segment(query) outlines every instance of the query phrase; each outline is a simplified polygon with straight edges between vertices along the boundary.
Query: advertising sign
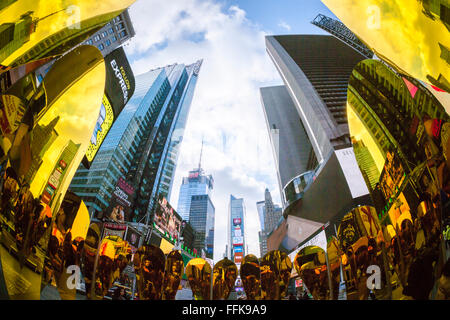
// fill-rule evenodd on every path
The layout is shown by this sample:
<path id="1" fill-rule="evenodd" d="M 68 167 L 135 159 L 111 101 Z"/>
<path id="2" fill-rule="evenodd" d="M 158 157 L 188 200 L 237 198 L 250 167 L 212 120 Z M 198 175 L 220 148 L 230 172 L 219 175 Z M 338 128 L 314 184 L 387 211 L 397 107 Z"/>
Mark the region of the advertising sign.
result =
<path id="1" fill-rule="evenodd" d="M 239 237 L 233 237 L 233 246 L 243 245 L 243 237 L 241 236 Z"/>
<path id="2" fill-rule="evenodd" d="M 155 226 L 160 232 L 164 234 L 167 232 L 170 237 L 177 239 L 181 228 L 182 219 L 171 206 L 168 202 L 166 198 L 161 195 L 158 200 L 157 207 L 154 218 L 154 222 Z"/>
<path id="3" fill-rule="evenodd" d="M 235 230 L 234 228 L 234 236 L 237 237 L 242 237 L 242 230 L 240 228 L 236 228 Z"/>
<path id="4" fill-rule="evenodd" d="M 141 233 L 140 233 L 136 230 L 133 228 L 128 226 L 128 228 L 126 234 L 125 240 L 130 244 L 132 253 L 135 253 L 139 247 L 139 245 L 141 237 Z"/>
<path id="5" fill-rule="evenodd" d="M 1 131 L 4 135 L 9 134 L 15 131 L 19 125 L 25 112 L 25 106 L 22 100 L 16 96 L 10 95 L 2 95 L 0 98 L 0 125 Z"/>
<path id="6" fill-rule="evenodd" d="M 131 207 L 132 203 L 131 202 L 132 196 L 134 192 L 134 188 L 126 182 L 123 178 L 119 178 L 114 191 L 111 198 L 110 204 L 107 210 L 107 216 L 112 220 L 116 222 L 122 222 L 130 220 Z"/>
<path id="7" fill-rule="evenodd" d="M 89 168 L 97 152 L 113 124 L 133 94 L 135 89 L 135 78 L 124 51 L 120 46 L 105 57 L 106 73 L 106 77 L 105 92 L 98 120 L 85 156 L 83 159 L 83 165 L 87 168 Z"/>
<path id="8" fill-rule="evenodd" d="M 73 143 L 73 141 L 69 141 L 68 145 L 66 147 L 59 158 L 54 168 L 52 173 L 49 178 L 46 186 L 42 195 L 42 201 L 47 204 L 50 205 L 56 191 L 59 187 L 65 176 L 67 172 L 67 167 L 71 164 L 78 149 L 81 145 Z"/>
<path id="9" fill-rule="evenodd" d="M 240 253 L 238 252 L 242 253 L 243 251 L 243 247 L 241 246 L 237 246 L 234 248 L 234 252 L 236 253 Z"/>
<path id="10" fill-rule="evenodd" d="M 241 225 L 241 219 L 240 218 L 237 218 L 233 219 L 233 224 L 234 226 L 239 225 Z"/>
<path id="11" fill-rule="evenodd" d="M 100 114 L 95 127 L 94 132 L 91 138 L 90 143 L 86 152 L 86 159 L 90 162 L 92 162 L 99 148 L 106 136 L 112 125 L 114 121 L 114 115 L 112 107 L 106 95 L 104 95 L 102 101 L 101 109 Z"/>
<path id="12" fill-rule="evenodd" d="M 125 224 L 105 223 L 104 226 L 103 238 L 105 238 L 109 236 L 117 236 L 123 239 L 124 237 L 127 226 Z"/>

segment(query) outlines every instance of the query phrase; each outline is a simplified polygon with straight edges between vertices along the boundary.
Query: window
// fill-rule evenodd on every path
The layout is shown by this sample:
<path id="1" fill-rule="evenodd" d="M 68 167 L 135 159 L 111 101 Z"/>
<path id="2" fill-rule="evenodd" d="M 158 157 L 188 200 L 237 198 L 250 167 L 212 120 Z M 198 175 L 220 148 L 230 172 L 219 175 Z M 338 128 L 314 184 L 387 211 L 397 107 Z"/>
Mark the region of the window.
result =
<path id="1" fill-rule="evenodd" d="M 124 23 L 123 22 L 119 23 L 116 27 L 116 30 L 119 30 L 124 29 Z"/>
<path id="2" fill-rule="evenodd" d="M 94 38 L 94 42 L 95 40 L 96 42 L 100 40 L 100 36 L 98 35 L 97 34 Z"/>
<path id="3" fill-rule="evenodd" d="M 107 39 L 105 43 L 107 45 L 105 46 L 110 46 L 111 44 L 111 40 Z"/>
<path id="4" fill-rule="evenodd" d="M 120 21 L 121 21 L 121 17 L 119 16 L 116 17 L 112 20 L 116 23 Z"/>
<path id="5" fill-rule="evenodd" d="M 104 32 L 102 32 L 102 37 L 106 37 L 108 34 L 106 31 Z"/>
<path id="6" fill-rule="evenodd" d="M 98 45 L 99 50 L 103 50 L 104 49 L 104 45 L 103 44 L 99 44 L 101 45 Z"/>
<path id="7" fill-rule="evenodd" d="M 114 32 L 113 28 L 109 28 L 108 31 L 109 34 L 113 34 Z"/>
<path id="8" fill-rule="evenodd" d="M 119 37 L 120 35 L 120 38 L 122 38 L 126 36 L 127 34 L 125 30 L 124 29 L 121 33 L 120 31 Z"/>
<path id="9" fill-rule="evenodd" d="M 116 36 L 112 36 L 111 39 L 112 42 L 116 42 L 117 41 L 117 37 Z"/>

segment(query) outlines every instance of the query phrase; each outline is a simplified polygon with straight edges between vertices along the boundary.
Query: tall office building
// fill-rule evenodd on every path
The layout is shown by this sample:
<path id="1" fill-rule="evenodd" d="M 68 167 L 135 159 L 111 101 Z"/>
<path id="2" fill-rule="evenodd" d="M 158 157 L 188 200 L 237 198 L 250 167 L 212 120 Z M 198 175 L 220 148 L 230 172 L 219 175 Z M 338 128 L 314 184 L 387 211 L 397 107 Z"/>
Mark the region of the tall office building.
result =
<path id="1" fill-rule="evenodd" d="M 77 44 L 72 48 L 69 49 L 69 51 L 81 45 L 92 45 L 97 47 L 101 52 L 104 57 L 116 49 L 124 44 L 133 37 L 135 36 L 135 31 L 129 15 L 128 8 L 121 13 L 121 14 L 114 18 L 103 27 L 92 35 L 86 40 Z M 55 62 L 56 60 L 54 59 L 36 69 L 36 76 L 39 81 L 42 81 L 45 76 Z"/>
<path id="2" fill-rule="evenodd" d="M 277 205 L 273 203 L 270 192 L 266 187 L 265 192 L 265 200 L 263 201 L 257 202 L 257 207 L 260 218 L 261 226 L 261 230 L 259 233 L 260 253 L 261 257 L 265 255 L 268 251 L 267 246 L 267 237 L 277 226 L 279 222 L 283 219 L 282 208 Z"/>
<path id="3" fill-rule="evenodd" d="M 114 18 L 98 31 L 89 37 L 83 44 L 96 46 L 100 50 L 104 57 L 110 53 L 118 47 L 121 46 L 133 37 L 135 36 L 135 31 L 131 21 L 131 19 L 127 8 L 121 14 Z"/>
<path id="4" fill-rule="evenodd" d="M 131 212 L 129 221 L 149 223 L 155 199 L 160 194 L 167 198 L 169 194 L 174 172 L 177 153 L 173 137 L 182 135 L 197 79 L 202 61 L 201 60 L 191 65 L 175 64 L 149 71 L 136 77 L 136 88 L 133 96 L 122 111 L 106 137 L 89 170 L 80 166 L 70 186 L 71 190 L 83 198 L 91 212 L 107 210 L 114 189 L 119 178 L 125 179 L 135 190 L 131 200 Z"/>
<path id="5" fill-rule="evenodd" d="M 280 220 L 283 216 L 282 213 L 282 209 L 277 205 L 273 203 L 271 195 L 269 189 L 265 188 L 265 207 L 264 224 L 264 228 L 268 234 L 269 233 L 277 226 L 277 225 Z"/>
<path id="6" fill-rule="evenodd" d="M 334 37 L 325 35 L 286 35 L 286 36 L 266 36 L 266 48 L 284 83 L 284 87 L 261 88 L 261 97 L 267 125 L 276 154 L 279 181 L 283 202 L 283 214 L 287 221 L 282 225 L 284 236 L 276 235 L 278 243 L 271 243 L 272 236 L 268 238 L 268 248 L 279 247 L 287 251 L 291 250 L 314 234 L 319 228 L 337 216 L 343 215 L 358 204 L 370 203 L 370 196 L 356 161 L 351 143 L 346 115 L 347 83 L 354 66 L 365 57 L 351 47 Z M 272 136 L 274 128 L 278 129 L 278 143 Z M 291 160 L 296 159 L 297 164 L 290 165 Z"/>
<path id="7" fill-rule="evenodd" d="M 191 205 L 192 196 L 201 195 L 211 195 L 211 191 L 213 188 L 214 181 L 211 175 L 205 175 L 204 170 L 200 167 L 189 172 L 188 177 L 183 177 L 182 182 L 180 189 L 177 210 L 183 220 L 189 220 L 190 209 Z"/>
<path id="8" fill-rule="evenodd" d="M 243 198 L 237 198 L 230 194 L 229 213 L 229 220 L 228 218 L 229 228 L 227 233 L 228 235 L 228 257 L 237 264 L 241 263 L 243 258 L 245 255 L 245 207 Z"/>
<path id="9" fill-rule="evenodd" d="M 195 231 L 194 246 L 199 252 L 201 254 L 203 250 L 208 258 L 213 258 L 214 250 L 214 234 L 215 212 L 215 208 L 208 194 L 204 194 L 202 195 L 193 195 L 191 201 L 190 206 L 189 223 Z"/>

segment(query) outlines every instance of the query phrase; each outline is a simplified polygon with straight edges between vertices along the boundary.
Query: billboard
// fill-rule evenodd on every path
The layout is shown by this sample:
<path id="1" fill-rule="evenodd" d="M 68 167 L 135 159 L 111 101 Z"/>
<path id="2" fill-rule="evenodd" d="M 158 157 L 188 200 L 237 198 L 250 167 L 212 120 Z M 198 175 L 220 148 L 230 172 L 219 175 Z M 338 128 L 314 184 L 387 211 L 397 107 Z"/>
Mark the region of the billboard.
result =
<path id="1" fill-rule="evenodd" d="M 232 242 L 233 240 L 233 246 L 242 246 L 243 244 L 243 238 L 242 236 L 238 237 L 234 236 L 236 237 L 233 237 Z"/>
<path id="2" fill-rule="evenodd" d="M 109 236 L 117 236 L 123 239 L 127 226 L 124 224 L 109 223 L 105 223 L 104 226 L 103 233 L 103 237 L 101 238 L 105 238 Z"/>
<path id="3" fill-rule="evenodd" d="M 171 237 L 177 239 L 181 228 L 182 220 L 180 216 L 176 212 L 169 203 L 165 197 L 159 196 L 155 213 L 154 220 L 154 224 L 157 229 L 163 234 L 167 233 Z"/>
<path id="4" fill-rule="evenodd" d="M 111 200 L 109 206 L 107 210 L 107 217 L 116 222 L 120 223 L 126 221 L 130 221 L 131 209 L 132 204 L 131 202 L 132 196 L 134 192 L 134 188 L 126 182 L 123 178 L 119 178 L 114 191 L 112 195 Z"/>
<path id="5" fill-rule="evenodd" d="M 233 220 L 233 224 L 234 226 L 241 225 L 241 218 L 234 218 Z"/>
<path id="6" fill-rule="evenodd" d="M 83 160 L 83 165 L 88 169 L 106 136 L 115 121 L 133 94 L 135 89 L 135 78 L 124 51 L 120 46 L 105 57 L 106 73 L 105 93 L 103 97 L 102 104 L 98 120 L 85 156 Z"/>
<path id="7" fill-rule="evenodd" d="M 128 226 L 126 234 L 125 239 L 130 245 L 132 253 L 135 253 L 139 247 L 141 237 L 141 233 L 139 232 L 135 229 L 129 226 Z"/>

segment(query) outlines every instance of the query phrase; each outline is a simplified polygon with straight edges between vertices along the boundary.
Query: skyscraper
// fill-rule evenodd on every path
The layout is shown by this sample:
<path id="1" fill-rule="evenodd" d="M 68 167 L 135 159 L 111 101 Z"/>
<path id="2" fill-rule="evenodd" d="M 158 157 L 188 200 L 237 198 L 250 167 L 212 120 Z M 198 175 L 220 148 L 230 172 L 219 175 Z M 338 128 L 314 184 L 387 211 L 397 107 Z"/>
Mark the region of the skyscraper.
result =
<path id="1" fill-rule="evenodd" d="M 228 242 L 228 246 L 229 250 L 228 257 L 237 264 L 241 263 L 243 258 L 245 255 L 245 207 L 243 198 L 237 198 L 230 194 L 229 213 L 229 217 Z"/>
<path id="2" fill-rule="evenodd" d="M 285 217 L 288 228 L 284 228 L 285 236 L 281 237 L 284 249 L 291 250 L 298 244 L 304 241 L 323 225 L 335 217 L 344 214 L 355 205 L 370 202 L 368 191 L 355 159 L 349 133 L 346 113 L 347 83 L 354 66 L 365 57 L 351 47 L 334 37 L 325 35 L 286 35 L 286 36 L 266 36 L 266 48 L 284 83 L 284 87 L 261 88 L 261 95 L 268 131 L 271 136 L 275 125 L 279 132 L 279 143 L 276 158 L 278 158 L 277 167 Z M 288 162 L 292 160 L 292 154 L 297 162 L 292 169 Z M 272 137 L 272 145 L 277 144 Z"/>
<path id="3" fill-rule="evenodd" d="M 211 175 L 205 175 L 204 170 L 200 167 L 189 172 L 188 177 L 183 177 L 182 182 L 180 188 L 177 211 L 184 220 L 189 220 L 189 216 L 192 196 L 199 195 L 211 195 L 211 191 L 213 188 L 214 181 Z"/>
<path id="4" fill-rule="evenodd" d="M 191 201 L 190 206 L 189 223 L 195 231 L 194 247 L 201 253 L 203 249 L 208 258 L 213 258 L 214 250 L 214 232 L 215 212 L 215 208 L 208 194 L 204 194 L 202 195 L 193 195 Z"/>
<path id="5" fill-rule="evenodd" d="M 265 190 L 265 200 L 263 201 L 257 202 L 258 213 L 260 217 L 261 227 L 261 231 L 259 232 L 260 252 L 261 257 L 265 255 L 268 252 L 267 247 L 267 237 L 277 226 L 283 216 L 282 212 L 282 208 L 277 205 L 273 203 L 272 198 L 270 192 L 267 187 Z"/>
<path id="6" fill-rule="evenodd" d="M 201 64 L 201 60 L 191 65 L 175 64 L 149 71 L 136 77 L 136 86 L 135 93 L 121 113 L 106 137 L 89 170 L 81 166 L 77 172 L 71 184 L 71 190 L 76 193 L 84 199 L 91 212 L 105 210 L 108 206 L 114 188 L 119 178 L 123 178 L 135 189 L 130 218 L 132 222 L 149 222 L 155 198 L 160 195 L 168 198 L 172 180 L 178 149 L 173 148 L 173 137 L 182 135 L 199 71 Z M 178 131 L 174 133 L 176 127 Z"/>

